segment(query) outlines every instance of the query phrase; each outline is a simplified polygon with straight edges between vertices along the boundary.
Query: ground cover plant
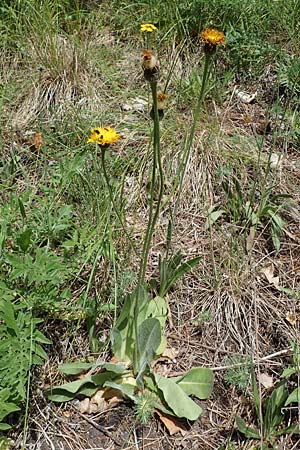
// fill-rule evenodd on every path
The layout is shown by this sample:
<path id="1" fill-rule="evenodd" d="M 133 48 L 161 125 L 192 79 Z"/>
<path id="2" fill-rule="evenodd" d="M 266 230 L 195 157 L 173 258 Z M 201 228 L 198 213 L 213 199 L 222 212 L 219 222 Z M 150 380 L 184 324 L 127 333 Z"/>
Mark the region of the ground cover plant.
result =
<path id="1" fill-rule="evenodd" d="M 299 288 L 299 36 L 300 8 L 297 1 L 206 1 L 161 2 L 30 0 L 11 2 L 4 0 L 1 5 L 1 61 L 0 84 L 1 111 L 0 288 L 0 448 L 65 448 L 78 450 L 94 448 L 210 448 L 246 449 L 299 448 Z"/>

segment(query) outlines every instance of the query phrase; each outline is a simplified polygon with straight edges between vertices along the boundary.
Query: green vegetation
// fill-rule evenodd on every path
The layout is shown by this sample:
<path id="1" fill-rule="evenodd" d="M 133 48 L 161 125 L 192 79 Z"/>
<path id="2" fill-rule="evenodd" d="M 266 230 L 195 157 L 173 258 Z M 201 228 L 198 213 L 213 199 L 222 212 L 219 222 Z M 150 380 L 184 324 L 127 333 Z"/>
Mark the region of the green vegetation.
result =
<path id="1" fill-rule="evenodd" d="M 114 399 L 126 401 L 135 415 L 133 429 L 120 443 L 115 435 L 103 435 L 127 448 L 149 445 L 146 436 L 138 437 L 139 423 L 145 428 L 160 417 L 176 448 L 176 433 L 186 427 L 176 417 L 193 422 L 208 409 L 213 424 L 220 423 L 220 430 L 212 432 L 207 415 L 202 425 L 211 447 L 242 449 L 251 438 L 263 448 L 276 448 L 279 438 L 287 448 L 296 448 L 299 430 L 299 296 L 299 178 L 300 6 L 297 0 L 128 1 L 2 0 L 0 8 L 0 121 L 1 125 L 0 190 L 0 449 L 63 445 L 57 436 L 72 436 L 72 429 L 60 428 L 58 404 L 78 398 L 84 414 L 83 402 L 102 394 L 108 412 Z M 87 143 L 92 128 L 112 126 L 120 136 L 109 145 Z M 219 35 L 217 48 L 203 39 L 203 29 L 218 29 L 225 33 L 225 46 Z M 259 376 L 266 366 L 272 371 L 274 386 L 262 387 Z M 187 448 L 202 433 L 192 427 L 185 436 Z M 94 442 L 83 441 L 72 449 L 94 448 Z M 164 434 L 152 435 L 150 439 L 158 438 L 162 449 L 166 443 Z M 141 24 L 154 24 L 154 31 L 140 31 Z M 46 406 L 54 414 L 36 416 Z M 79 426 L 79 435 L 88 436 Z"/>

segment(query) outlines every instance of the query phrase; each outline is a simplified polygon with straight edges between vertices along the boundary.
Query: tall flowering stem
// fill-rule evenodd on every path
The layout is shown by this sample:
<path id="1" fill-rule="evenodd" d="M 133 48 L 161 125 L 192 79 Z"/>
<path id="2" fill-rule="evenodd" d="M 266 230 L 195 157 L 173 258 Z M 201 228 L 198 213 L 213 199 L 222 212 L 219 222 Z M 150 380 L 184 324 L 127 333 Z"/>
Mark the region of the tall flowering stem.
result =
<path id="1" fill-rule="evenodd" d="M 152 166 L 152 171 L 149 206 L 149 214 L 147 227 L 144 241 L 139 273 L 139 284 L 144 281 L 148 259 L 150 248 L 155 227 L 159 215 L 163 194 L 164 179 L 161 159 L 160 136 L 160 126 L 158 106 L 157 81 L 151 81 L 150 84 L 153 103 L 153 109 L 152 107 L 154 124 L 153 133 L 153 143 Z M 159 181 L 159 192 L 156 207 L 154 205 L 155 188 L 157 179 L 157 169 L 158 167 Z"/>
<path id="2" fill-rule="evenodd" d="M 108 175 L 106 170 L 105 161 L 105 153 L 109 145 L 116 143 L 120 139 L 120 135 L 116 131 L 114 128 L 107 126 L 105 127 L 97 127 L 90 130 L 90 136 L 87 142 L 89 143 L 96 144 L 96 150 L 95 161 L 97 162 L 98 157 L 97 152 L 99 146 L 101 153 L 101 164 L 106 184 L 108 188 L 110 200 L 123 230 L 127 237 L 131 246 L 137 256 L 138 253 L 135 245 L 123 222 L 121 214 L 115 202 L 113 192 L 110 184 Z"/>
<path id="3" fill-rule="evenodd" d="M 225 45 L 225 37 L 222 31 L 212 29 L 207 29 L 201 32 L 201 39 L 204 44 L 204 53 L 205 55 L 204 64 L 201 87 L 193 115 L 192 125 L 184 146 L 183 158 L 178 171 L 179 175 L 179 195 L 178 195 L 175 207 L 174 215 L 175 217 L 179 203 L 180 195 L 186 170 L 187 164 L 189 160 L 191 150 L 194 138 L 196 127 L 200 115 L 201 107 L 205 97 L 205 92 L 207 83 L 211 70 L 211 64 L 213 55 L 215 54 L 217 45 Z M 175 190 L 178 186 L 176 183 Z M 173 195 L 174 191 L 169 196 Z"/>

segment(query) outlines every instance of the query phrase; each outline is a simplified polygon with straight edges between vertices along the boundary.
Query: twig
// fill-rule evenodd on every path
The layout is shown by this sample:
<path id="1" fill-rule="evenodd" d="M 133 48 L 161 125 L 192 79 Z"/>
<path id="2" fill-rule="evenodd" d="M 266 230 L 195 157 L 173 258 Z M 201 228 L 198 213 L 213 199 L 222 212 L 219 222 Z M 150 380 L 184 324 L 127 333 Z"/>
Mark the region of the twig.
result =
<path id="1" fill-rule="evenodd" d="M 278 356 L 286 355 L 292 352 L 292 350 L 290 349 L 284 349 L 286 350 L 279 351 L 261 358 L 255 359 L 253 360 L 253 364 L 256 365 L 260 364 L 262 362 L 270 360 Z M 247 361 L 243 363 L 238 363 L 230 365 L 224 366 L 220 366 L 212 368 L 210 369 L 213 371 L 220 371 L 243 366 L 247 365 Z"/>
<path id="2" fill-rule="evenodd" d="M 279 351 L 269 355 L 263 357 L 258 359 L 254 359 L 252 363 L 254 365 L 260 364 L 262 362 L 270 360 L 278 356 L 286 355 L 292 353 L 292 349 L 284 349 L 286 350 Z M 244 366 L 248 364 L 249 363 L 245 362 L 243 363 L 238 363 L 230 365 L 213 367 L 212 368 L 210 367 L 211 370 L 217 372 L 215 371 L 220 371 Z M 169 377 L 173 377 L 182 376 L 186 373 L 186 371 L 183 371 L 179 372 L 173 372 L 168 375 Z"/>

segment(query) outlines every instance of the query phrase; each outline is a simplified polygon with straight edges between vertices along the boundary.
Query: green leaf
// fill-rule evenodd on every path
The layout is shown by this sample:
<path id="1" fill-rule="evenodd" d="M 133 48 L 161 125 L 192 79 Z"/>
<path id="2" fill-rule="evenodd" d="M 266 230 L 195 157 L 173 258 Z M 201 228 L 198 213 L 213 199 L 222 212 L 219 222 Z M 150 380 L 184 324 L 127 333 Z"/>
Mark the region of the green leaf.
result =
<path id="1" fill-rule="evenodd" d="M 8 424 L 4 423 L 0 423 L 0 431 L 6 431 L 10 429 L 12 427 Z"/>
<path id="2" fill-rule="evenodd" d="M 109 387 L 115 389 L 119 391 L 126 397 L 127 397 L 136 403 L 136 397 L 134 394 L 136 387 L 136 386 L 126 383 L 122 384 L 111 381 L 106 381 L 103 386 L 105 387 Z"/>
<path id="3" fill-rule="evenodd" d="M 26 214 L 25 210 L 24 205 L 21 199 L 18 196 L 18 203 L 19 207 L 23 220 L 27 219 L 26 218 Z"/>
<path id="4" fill-rule="evenodd" d="M 163 286 L 163 287 L 160 288 L 159 295 L 162 297 L 166 294 L 175 283 L 176 281 L 182 277 L 187 273 L 192 270 L 192 268 L 196 266 L 202 258 L 202 257 L 199 256 L 189 260 L 183 263 L 177 268 L 172 273 L 172 270 L 168 269 L 167 279 Z"/>
<path id="5" fill-rule="evenodd" d="M 260 439 L 260 436 L 258 432 L 254 429 L 248 426 L 245 421 L 241 418 L 237 416 L 235 416 L 235 420 L 239 431 L 247 438 L 254 439 Z"/>
<path id="6" fill-rule="evenodd" d="M 107 381 L 112 379 L 116 377 L 116 374 L 112 372 L 105 372 L 89 376 L 82 379 L 67 383 L 60 386 L 56 386 L 51 389 L 47 392 L 48 398 L 53 401 L 60 402 L 68 401 L 76 397 L 77 394 L 83 394 L 87 392 L 82 389 L 88 388 L 92 393 L 97 388 L 104 385 L 103 384 Z"/>
<path id="7" fill-rule="evenodd" d="M 205 229 L 209 229 L 222 215 L 226 213 L 227 212 L 223 209 L 213 211 L 210 207 L 210 209 L 208 212 L 208 216 L 206 220 L 205 227 Z"/>
<path id="8" fill-rule="evenodd" d="M 11 329 L 17 334 L 18 332 L 18 326 L 15 317 L 15 311 L 12 303 L 8 300 L 2 302 L 1 307 L 3 315 L 2 319 L 5 323 L 7 327 Z"/>
<path id="9" fill-rule="evenodd" d="M 185 374 L 180 380 L 177 384 L 183 389 L 185 393 L 189 395 L 193 395 L 200 399 L 207 399 L 210 395 L 212 391 L 213 387 L 213 383 L 214 375 L 212 371 L 208 368 L 193 368 Z"/>
<path id="10" fill-rule="evenodd" d="M 300 389 L 299 387 L 295 389 L 294 389 L 288 397 L 286 401 L 285 402 L 284 406 L 286 406 L 292 403 L 300 403 Z"/>
<path id="11" fill-rule="evenodd" d="M 158 319 L 154 318 L 149 318 L 142 322 L 138 329 L 138 346 L 139 344 L 138 352 L 139 360 L 136 369 L 139 373 L 139 378 L 147 366 L 151 366 L 150 365 L 156 354 L 156 351 L 161 341 L 161 332 L 160 323 Z"/>
<path id="12" fill-rule="evenodd" d="M 156 318 L 160 322 L 161 332 L 161 340 L 160 344 L 156 350 L 156 355 L 160 355 L 164 352 L 166 345 L 166 340 L 163 334 L 167 319 L 168 313 L 168 307 L 166 301 L 163 297 L 157 296 L 148 302 L 146 313 L 146 318 Z"/>
<path id="13" fill-rule="evenodd" d="M 284 370 L 281 375 L 281 377 L 286 378 L 287 378 L 296 373 L 297 373 L 297 370 L 296 369 L 292 367 L 289 367 L 285 369 Z"/>
<path id="14" fill-rule="evenodd" d="M 281 423 L 284 417 L 284 413 L 282 411 L 283 406 L 284 406 L 288 396 L 288 392 L 286 388 L 286 380 L 284 380 L 278 384 L 278 385 L 273 391 L 271 395 L 266 399 L 264 406 L 264 410 L 265 410 L 263 427 L 264 429 L 264 433 L 267 437 L 273 435 L 276 429 Z"/>
<path id="15" fill-rule="evenodd" d="M 83 386 L 88 383 L 92 383 L 91 376 L 81 379 L 77 380 L 76 380 L 72 382 L 66 383 L 59 386 L 53 387 L 51 390 L 51 392 L 55 392 L 57 390 L 61 391 L 65 391 L 72 394 L 76 394 L 80 389 Z M 49 398 L 51 399 L 50 395 Z"/>
<path id="16" fill-rule="evenodd" d="M 17 243 L 18 245 L 24 253 L 26 252 L 31 242 L 32 229 L 27 229 L 19 235 L 17 239 Z"/>
<path id="17" fill-rule="evenodd" d="M 256 414 L 260 422 L 262 423 L 261 411 L 260 406 L 260 396 L 256 380 L 255 375 L 253 364 L 250 371 L 251 379 L 251 383 L 254 400 L 254 403 Z"/>
<path id="18" fill-rule="evenodd" d="M 277 436 L 289 434 L 291 433 L 296 434 L 300 434 L 300 425 L 291 425 L 289 426 L 284 428 L 276 432 L 276 434 Z"/>
<path id="19" fill-rule="evenodd" d="M 12 413 L 13 412 L 20 410 L 20 409 L 15 403 L 9 402 L 2 402 L 1 400 L 0 409 L 0 422 L 8 415 Z"/>
<path id="20" fill-rule="evenodd" d="M 125 367 L 122 363 L 118 363 L 114 364 L 115 363 L 108 363 L 104 362 L 102 363 L 98 363 L 97 366 L 105 369 L 109 372 L 120 375 L 124 373 L 125 369 Z"/>
<path id="21" fill-rule="evenodd" d="M 126 297 L 124 304 L 111 336 L 113 354 L 118 360 L 127 361 L 133 361 L 135 342 L 135 328 L 134 324 L 135 318 L 135 309 L 136 301 L 138 306 L 137 323 L 137 328 L 147 317 L 147 310 L 149 302 L 148 294 L 145 286 L 138 286 L 133 292 Z"/>
<path id="22" fill-rule="evenodd" d="M 75 362 L 73 363 L 66 363 L 59 366 L 59 371 L 67 375 L 77 375 L 96 367 L 96 363 L 79 362 Z"/>
<path id="23" fill-rule="evenodd" d="M 177 417 L 182 417 L 192 421 L 197 419 L 202 413 L 202 408 L 199 407 L 194 401 L 190 399 L 180 386 L 173 381 L 169 379 L 165 378 L 158 374 L 154 374 L 155 380 L 158 387 L 162 392 L 165 401 Z"/>
<path id="24" fill-rule="evenodd" d="M 47 338 L 38 330 L 36 330 L 34 334 L 34 340 L 37 342 L 44 344 L 52 344 L 52 341 Z"/>

